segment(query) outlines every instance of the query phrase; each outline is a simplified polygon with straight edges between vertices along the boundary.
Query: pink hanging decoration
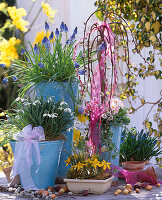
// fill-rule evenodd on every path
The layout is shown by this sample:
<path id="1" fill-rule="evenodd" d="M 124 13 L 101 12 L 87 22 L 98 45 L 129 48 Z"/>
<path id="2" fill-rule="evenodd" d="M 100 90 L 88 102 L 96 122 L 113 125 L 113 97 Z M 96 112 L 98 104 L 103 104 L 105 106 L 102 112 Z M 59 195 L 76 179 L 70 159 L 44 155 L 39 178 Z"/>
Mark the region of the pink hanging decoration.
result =
<path id="1" fill-rule="evenodd" d="M 115 45 L 115 38 L 113 33 L 110 27 L 107 23 L 103 23 L 97 27 L 98 31 L 103 32 L 104 37 L 103 44 L 105 45 L 105 49 L 102 50 L 101 58 L 100 61 L 95 70 L 91 85 L 91 102 L 94 98 L 98 100 L 102 99 L 101 98 L 101 94 L 102 86 L 103 82 L 105 85 L 104 90 L 104 96 L 105 96 L 107 88 L 105 77 L 106 77 L 105 72 L 106 59 L 107 57 L 108 56 L 112 64 L 112 74 L 114 71 L 114 78 L 112 86 L 109 97 L 110 100 L 114 92 L 116 87 L 116 79 L 117 77 L 116 68 L 115 64 L 116 66 L 117 55 Z M 91 113 L 90 118 L 90 133 L 89 138 L 92 144 L 93 144 L 95 148 L 95 152 L 99 149 L 101 153 L 100 135 L 101 119 L 101 115 L 99 119 L 97 114 L 94 118 L 94 113 Z M 98 127 L 97 128 L 97 123 L 99 123 Z"/>

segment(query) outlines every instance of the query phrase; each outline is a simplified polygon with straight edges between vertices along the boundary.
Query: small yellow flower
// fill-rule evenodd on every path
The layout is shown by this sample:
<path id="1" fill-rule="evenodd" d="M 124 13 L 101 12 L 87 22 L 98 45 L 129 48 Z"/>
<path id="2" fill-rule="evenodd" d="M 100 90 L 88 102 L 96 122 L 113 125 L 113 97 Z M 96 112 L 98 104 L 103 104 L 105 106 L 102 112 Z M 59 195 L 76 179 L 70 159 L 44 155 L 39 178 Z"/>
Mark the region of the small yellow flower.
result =
<path id="1" fill-rule="evenodd" d="M 85 124 L 86 122 L 87 120 L 88 122 L 88 116 L 83 115 L 85 114 L 80 114 L 80 112 L 77 116 L 79 121 L 80 121 L 80 122 Z"/>
<path id="2" fill-rule="evenodd" d="M 93 161 L 92 165 L 93 163 L 94 168 L 97 168 L 97 166 L 100 166 L 100 163 L 97 158 Z"/>
<path id="3" fill-rule="evenodd" d="M 24 32 L 28 31 L 26 30 L 28 29 L 24 26 L 26 26 L 30 23 L 22 19 L 22 17 L 27 15 L 26 10 L 24 8 L 20 8 L 18 9 L 14 6 L 11 7 L 8 7 L 7 10 L 9 14 L 9 16 L 10 16 L 12 20 L 12 24 L 18 29 L 19 29 Z"/>
<path id="4" fill-rule="evenodd" d="M 68 166 L 71 162 L 71 160 L 69 156 L 68 159 L 64 162 L 66 162 L 66 166 Z"/>
<path id="5" fill-rule="evenodd" d="M 43 9 L 43 12 L 51 19 L 53 19 L 54 18 L 57 11 L 58 10 L 52 10 L 52 9 L 48 3 L 41 2 L 43 3 L 41 4 Z"/>
<path id="6" fill-rule="evenodd" d="M 112 163 L 107 163 L 104 159 L 101 164 L 102 165 L 104 170 L 106 170 L 106 168 L 110 169 L 110 164 Z"/>
<path id="7" fill-rule="evenodd" d="M 0 4 L 0 11 L 2 11 L 6 6 L 7 5 L 3 2 L 1 3 Z"/>
<path id="8" fill-rule="evenodd" d="M 76 168 L 77 172 L 78 171 L 84 167 L 82 166 L 86 165 L 84 164 L 79 161 L 78 164 L 77 164 L 73 167 Z"/>

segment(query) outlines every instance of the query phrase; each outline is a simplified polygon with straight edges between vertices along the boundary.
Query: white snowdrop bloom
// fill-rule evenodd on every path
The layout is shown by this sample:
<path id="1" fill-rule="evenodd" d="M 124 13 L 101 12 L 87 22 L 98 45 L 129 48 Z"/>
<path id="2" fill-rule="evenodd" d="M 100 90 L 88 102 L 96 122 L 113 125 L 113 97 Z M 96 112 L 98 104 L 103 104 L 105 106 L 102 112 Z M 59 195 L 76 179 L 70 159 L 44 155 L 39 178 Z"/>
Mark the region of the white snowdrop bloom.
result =
<path id="1" fill-rule="evenodd" d="M 36 104 L 37 103 L 33 102 L 33 105 L 36 106 Z"/>
<path id="2" fill-rule="evenodd" d="M 18 116 L 15 117 L 18 119 L 20 119 L 20 117 Z"/>
<path id="3" fill-rule="evenodd" d="M 52 101 L 53 100 L 52 97 L 50 97 L 48 98 L 49 102 L 48 103 Z"/>
<path id="4" fill-rule="evenodd" d="M 20 99 L 22 98 L 18 97 L 16 99 L 17 102 L 21 100 Z"/>
<path id="5" fill-rule="evenodd" d="M 36 103 L 40 104 L 42 103 L 38 100 L 34 101 L 34 103 Z"/>
<path id="6" fill-rule="evenodd" d="M 44 117 L 48 116 L 48 114 L 43 114 L 43 118 Z"/>
<path id="7" fill-rule="evenodd" d="M 53 113 L 52 116 L 52 118 L 57 118 L 58 116 L 58 114 L 57 113 Z"/>
<path id="8" fill-rule="evenodd" d="M 71 109 L 69 108 L 64 109 L 65 112 L 67 112 L 71 113 Z"/>
<path id="9" fill-rule="evenodd" d="M 52 116 L 52 114 L 47 114 L 47 115 L 50 119 Z"/>
<path id="10" fill-rule="evenodd" d="M 26 99 L 20 98 L 21 102 L 24 102 L 25 100 Z"/>
<path id="11" fill-rule="evenodd" d="M 66 102 L 62 102 L 61 101 L 60 106 L 65 105 L 69 106 L 68 105 Z"/>
<path id="12" fill-rule="evenodd" d="M 25 101 L 24 105 L 27 106 L 31 104 L 32 103 L 26 102 Z"/>

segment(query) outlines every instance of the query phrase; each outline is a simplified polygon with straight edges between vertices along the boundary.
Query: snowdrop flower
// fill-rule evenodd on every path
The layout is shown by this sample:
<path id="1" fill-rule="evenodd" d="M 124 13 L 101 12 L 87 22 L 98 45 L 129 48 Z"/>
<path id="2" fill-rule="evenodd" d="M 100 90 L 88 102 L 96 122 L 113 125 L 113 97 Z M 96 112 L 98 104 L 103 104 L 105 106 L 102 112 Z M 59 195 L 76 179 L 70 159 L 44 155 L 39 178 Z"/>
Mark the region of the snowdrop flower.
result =
<path id="1" fill-rule="evenodd" d="M 57 113 L 53 113 L 52 116 L 52 118 L 57 118 L 58 114 Z"/>
<path id="2" fill-rule="evenodd" d="M 48 114 L 43 114 L 43 118 L 44 117 L 48 116 Z"/>
<path id="3" fill-rule="evenodd" d="M 65 105 L 69 106 L 68 105 L 66 102 L 62 102 L 61 101 L 60 106 Z"/>
<path id="4" fill-rule="evenodd" d="M 34 103 L 36 103 L 40 104 L 42 103 L 38 100 L 34 101 Z"/>
<path id="5" fill-rule="evenodd" d="M 18 97 L 16 99 L 17 102 L 21 100 L 20 99 L 22 98 Z"/>
<path id="6" fill-rule="evenodd" d="M 67 112 L 71 113 L 71 109 L 69 108 L 64 109 L 65 112 Z"/>
<path id="7" fill-rule="evenodd" d="M 24 105 L 27 106 L 31 104 L 32 103 L 26 102 L 25 101 Z"/>

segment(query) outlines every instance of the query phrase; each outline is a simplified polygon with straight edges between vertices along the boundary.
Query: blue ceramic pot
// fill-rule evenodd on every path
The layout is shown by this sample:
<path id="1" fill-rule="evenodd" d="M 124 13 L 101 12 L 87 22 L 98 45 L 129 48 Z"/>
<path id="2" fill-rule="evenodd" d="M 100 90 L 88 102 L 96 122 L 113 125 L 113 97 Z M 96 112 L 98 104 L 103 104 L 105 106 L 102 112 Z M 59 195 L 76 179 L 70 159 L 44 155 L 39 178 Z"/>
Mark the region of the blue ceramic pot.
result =
<path id="1" fill-rule="evenodd" d="M 75 102 L 76 98 L 77 100 L 78 88 L 78 83 L 76 82 L 58 82 L 52 81 L 54 82 L 43 82 L 37 85 L 37 86 L 35 89 L 36 95 L 37 97 L 41 97 L 41 96 L 45 99 L 49 98 L 47 97 L 52 97 L 57 101 L 59 100 L 64 101 L 67 103 L 68 103 L 70 109 L 74 112 Z M 60 163 L 58 168 L 57 177 L 63 179 L 66 177 L 69 166 L 66 166 L 65 160 L 67 160 L 69 154 L 70 156 L 72 152 L 73 138 L 73 128 L 70 132 L 66 132 L 66 137 L 67 139 L 64 144 L 61 154 Z M 72 122 L 72 127 L 74 123 L 75 122 Z"/>
<path id="2" fill-rule="evenodd" d="M 49 186 L 54 187 L 55 183 L 55 180 L 59 163 L 60 159 L 61 152 L 63 145 L 64 141 L 63 140 L 60 140 L 56 141 L 51 141 L 39 142 L 39 147 L 40 151 L 41 161 L 39 168 L 38 173 L 36 173 L 37 165 L 33 155 L 33 163 L 31 169 L 31 176 L 35 185 L 38 189 L 45 189 Z M 16 142 L 10 142 L 10 144 L 14 155 Z M 32 147 L 33 151 L 35 150 L 33 146 L 32 144 Z M 22 175 L 20 173 L 20 181 Z M 25 173 L 25 168 L 24 171 L 23 173 Z"/>
<path id="3" fill-rule="evenodd" d="M 113 133 L 112 140 L 112 144 L 113 142 L 118 150 L 119 153 L 120 151 L 121 136 L 122 134 L 122 127 L 120 126 L 111 126 L 110 129 Z M 120 155 L 118 152 L 118 154 L 115 158 L 115 159 L 110 158 L 110 163 L 114 165 L 119 167 L 119 159 Z M 102 154 L 104 158 L 108 160 L 109 156 L 108 152 L 103 152 Z M 116 176 L 113 180 L 113 181 L 117 181 L 118 179 Z"/>

